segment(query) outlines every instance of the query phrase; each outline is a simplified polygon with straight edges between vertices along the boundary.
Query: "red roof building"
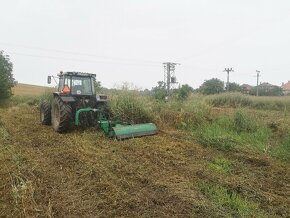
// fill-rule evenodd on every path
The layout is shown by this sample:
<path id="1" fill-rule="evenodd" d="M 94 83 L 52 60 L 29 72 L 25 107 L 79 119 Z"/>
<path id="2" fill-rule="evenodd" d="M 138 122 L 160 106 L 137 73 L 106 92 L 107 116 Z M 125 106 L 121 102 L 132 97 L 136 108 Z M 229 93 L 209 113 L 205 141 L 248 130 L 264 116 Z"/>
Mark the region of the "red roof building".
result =
<path id="1" fill-rule="evenodd" d="M 282 83 L 281 89 L 282 87 L 283 92 L 285 95 L 289 95 L 290 93 L 290 81 L 286 82 L 288 83 Z"/>
<path id="2" fill-rule="evenodd" d="M 243 84 L 242 86 L 241 84 L 241 92 L 245 94 L 249 94 L 250 90 L 251 91 L 252 88 L 253 87 L 247 84 Z"/>

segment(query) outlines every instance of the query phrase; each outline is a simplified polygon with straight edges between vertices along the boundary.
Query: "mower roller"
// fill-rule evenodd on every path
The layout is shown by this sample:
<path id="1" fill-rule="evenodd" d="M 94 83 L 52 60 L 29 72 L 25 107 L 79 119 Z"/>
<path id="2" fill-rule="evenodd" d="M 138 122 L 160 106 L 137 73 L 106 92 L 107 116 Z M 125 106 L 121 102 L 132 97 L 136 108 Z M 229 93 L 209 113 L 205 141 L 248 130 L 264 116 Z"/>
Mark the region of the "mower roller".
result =
<path id="1" fill-rule="evenodd" d="M 96 75 L 92 74 L 76 72 L 61 73 L 57 75 L 59 80 L 57 92 L 53 92 L 53 99 L 51 103 L 47 101 L 42 101 L 40 108 L 40 117 L 42 125 L 47 125 L 52 124 L 54 130 L 60 133 L 68 131 L 72 126 L 73 124 L 77 126 L 93 126 L 98 124 L 105 134 L 107 136 L 119 140 L 157 134 L 158 129 L 154 123 L 148 123 L 128 125 L 119 120 L 109 120 L 110 114 L 107 102 L 107 96 L 102 94 L 96 94 L 94 86 Z M 51 84 L 51 75 L 48 78 L 48 83 Z"/>

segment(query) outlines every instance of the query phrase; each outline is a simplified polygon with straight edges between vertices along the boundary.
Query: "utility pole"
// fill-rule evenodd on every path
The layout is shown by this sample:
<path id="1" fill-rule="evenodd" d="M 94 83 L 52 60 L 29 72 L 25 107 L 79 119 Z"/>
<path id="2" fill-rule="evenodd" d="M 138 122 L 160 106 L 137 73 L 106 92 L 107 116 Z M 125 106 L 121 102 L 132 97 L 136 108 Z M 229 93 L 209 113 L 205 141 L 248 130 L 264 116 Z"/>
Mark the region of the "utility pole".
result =
<path id="1" fill-rule="evenodd" d="M 231 68 L 224 68 L 226 69 L 222 72 L 227 72 L 227 92 L 229 92 L 229 74 L 230 72 L 234 72 L 235 71 Z"/>
<path id="2" fill-rule="evenodd" d="M 256 96 L 260 95 L 259 94 L 259 83 L 260 71 L 258 70 L 256 70 L 257 76 L 256 74 L 257 79 L 257 83 Z"/>
<path id="3" fill-rule="evenodd" d="M 170 91 L 175 83 L 177 83 L 177 81 L 175 75 L 175 66 L 179 64 L 178 63 L 166 62 L 164 64 L 163 62 L 164 68 L 164 82 L 167 94 L 167 97 L 169 97 L 171 93 L 170 92 Z"/>

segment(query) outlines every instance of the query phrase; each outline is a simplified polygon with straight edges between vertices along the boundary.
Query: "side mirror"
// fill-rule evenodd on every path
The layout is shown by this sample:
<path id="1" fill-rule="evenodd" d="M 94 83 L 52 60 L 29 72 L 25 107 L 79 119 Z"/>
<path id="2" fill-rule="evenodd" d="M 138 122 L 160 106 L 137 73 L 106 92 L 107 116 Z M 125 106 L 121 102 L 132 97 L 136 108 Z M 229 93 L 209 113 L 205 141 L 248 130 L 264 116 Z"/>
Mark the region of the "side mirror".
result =
<path id="1" fill-rule="evenodd" d="M 47 81 L 48 84 L 51 84 L 51 76 L 48 76 Z"/>

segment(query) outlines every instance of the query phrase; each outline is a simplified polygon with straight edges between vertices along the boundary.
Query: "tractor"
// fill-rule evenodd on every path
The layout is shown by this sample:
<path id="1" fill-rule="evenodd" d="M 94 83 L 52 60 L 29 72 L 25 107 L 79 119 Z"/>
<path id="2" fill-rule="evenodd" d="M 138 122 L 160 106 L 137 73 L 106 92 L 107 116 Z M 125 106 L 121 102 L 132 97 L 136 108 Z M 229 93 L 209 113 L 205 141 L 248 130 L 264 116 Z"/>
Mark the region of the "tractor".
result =
<path id="1" fill-rule="evenodd" d="M 52 101 L 42 101 L 40 105 L 40 118 L 41 124 L 46 125 L 52 124 L 54 130 L 59 133 L 63 133 L 69 131 L 74 126 L 100 126 L 101 128 L 107 136 L 117 139 L 122 139 L 138 137 L 156 134 L 158 130 L 155 124 L 151 123 L 128 125 L 119 120 L 111 120 L 110 111 L 108 105 L 108 100 L 106 95 L 100 94 L 96 94 L 95 88 L 94 86 L 96 78 L 95 74 L 76 72 L 60 72 L 58 75 L 58 84 L 57 91 L 53 93 Z M 48 76 L 48 83 L 50 85 L 52 76 Z"/>

